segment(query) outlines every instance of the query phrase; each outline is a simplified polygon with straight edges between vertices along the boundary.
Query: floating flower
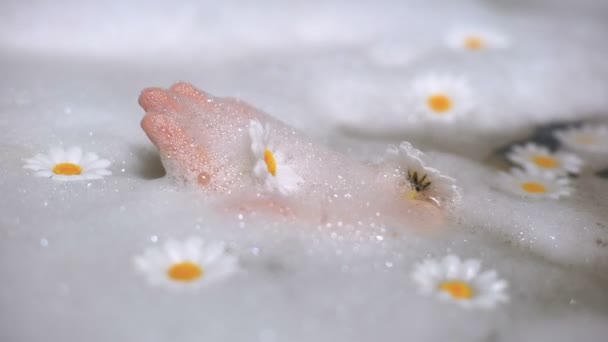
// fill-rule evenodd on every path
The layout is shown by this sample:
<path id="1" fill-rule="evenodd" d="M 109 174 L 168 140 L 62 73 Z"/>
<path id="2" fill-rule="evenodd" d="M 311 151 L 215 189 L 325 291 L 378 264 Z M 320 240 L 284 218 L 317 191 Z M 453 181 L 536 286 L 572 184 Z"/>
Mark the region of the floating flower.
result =
<path id="1" fill-rule="evenodd" d="M 599 152 L 608 153 L 608 126 L 604 125 L 597 125 L 585 124 L 579 127 L 571 127 L 567 129 L 555 131 L 554 136 L 565 146 L 573 150 L 584 152 Z"/>
<path id="2" fill-rule="evenodd" d="M 264 127 L 259 121 L 250 121 L 249 132 L 251 140 L 251 148 L 255 161 L 253 172 L 254 176 L 263 182 L 267 189 L 271 191 L 277 191 L 282 194 L 286 195 L 299 190 L 299 184 L 303 181 L 301 177 L 296 174 L 291 166 L 287 164 L 284 155 L 275 149 L 271 141 L 272 133 L 270 126 L 267 123 Z"/>
<path id="3" fill-rule="evenodd" d="M 521 196 L 533 198 L 546 198 L 557 199 L 571 195 L 570 181 L 564 177 L 560 177 L 556 174 L 552 172 L 543 170 L 536 168 L 528 168 L 524 170 L 513 168 L 510 173 L 499 173 L 499 182 L 501 187 L 510 192 Z"/>
<path id="4" fill-rule="evenodd" d="M 80 147 L 71 147 L 66 150 L 59 148 L 51 148 L 48 155 L 42 154 L 38 154 L 34 157 L 29 159 L 25 159 L 25 163 L 24 168 L 36 171 L 35 175 L 39 177 L 48 177 L 57 180 L 63 181 L 86 180 L 100 179 L 104 176 L 111 175 L 111 171 L 107 169 L 111 164 L 108 160 L 99 158 L 97 154 L 90 152 L 84 153 Z"/>
<path id="5" fill-rule="evenodd" d="M 477 308 L 490 309 L 501 303 L 507 302 L 509 298 L 506 292 L 508 285 L 506 281 L 498 278 L 495 270 L 490 270 L 480 273 L 482 263 L 478 260 L 472 259 L 461 261 L 457 256 L 449 255 L 440 260 L 428 259 L 416 265 L 412 277 L 419 287 L 420 293 L 424 295 L 435 296 L 443 300 L 454 302 L 465 308 Z"/>
<path id="6" fill-rule="evenodd" d="M 417 115 L 421 117 L 425 120 L 432 120 L 450 122 L 462 116 L 469 114 L 474 107 L 471 90 L 468 83 L 465 79 L 432 74 L 415 79 L 412 83 L 410 91 L 409 98 Z"/>
<path id="7" fill-rule="evenodd" d="M 144 254 L 134 259 L 136 269 L 147 277 L 148 282 L 153 286 L 163 286 L 174 290 L 195 289 L 222 279 L 230 275 L 238 270 L 238 259 L 227 252 L 225 244 L 220 242 L 205 243 L 199 238 L 193 237 L 182 242 L 174 240 L 168 240 L 162 248 L 148 248 Z"/>
<path id="8" fill-rule="evenodd" d="M 503 49 L 509 47 L 509 39 L 504 35 L 493 31 L 485 30 L 466 29 L 466 30 L 458 29 L 460 30 L 454 30 L 448 33 L 446 37 L 446 43 L 449 48 L 472 51 L 477 51 L 489 49 Z"/>
<path id="9" fill-rule="evenodd" d="M 386 152 L 385 161 L 395 168 L 396 176 L 401 179 L 400 186 L 402 187 L 404 196 L 410 199 L 423 200 L 429 200 L 440 206 L 449 203 L 454 203 L 460 199 L 460 193 L 453 179 L 440 173 L 437 169 L 425 166 L 422 160 L 423 153 L 415 148 L 408 142 L 402 142 L 398 147 L 390 145 Z"/>
<path id="10" fill-rule="evenodd" d="M 544 170 L 553 172 L 559 175 L 572 174 L 577 174 L 580 172 L 583 162 L 579 157 L 573 154 L 565 152 L 552 152 L 546 147 L 531 143 L 527 143 L 526 145 L 515 145 L 507 155 L 509 160 L 525 168 L 538 168 Z"/>

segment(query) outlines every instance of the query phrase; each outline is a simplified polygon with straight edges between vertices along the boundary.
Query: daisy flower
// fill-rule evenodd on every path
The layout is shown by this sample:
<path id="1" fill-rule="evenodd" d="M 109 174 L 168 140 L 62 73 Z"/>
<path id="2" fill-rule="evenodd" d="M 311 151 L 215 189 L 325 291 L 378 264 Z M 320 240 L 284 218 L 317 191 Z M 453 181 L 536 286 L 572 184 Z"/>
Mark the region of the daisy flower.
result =
<path id="1" fill-rule="evenodd" d="M 524 197 L 537 198 L 546 198 L 557 199 L 571 195 L 572 191 L 569 180 L 564 177 L 560 177 L 556 174 L 552 172 L 543 170 L 536 168 L 528 168 L 523 170 L 514 168 L 508 173 L 501 172 L 499 175 L 499 184 L 505 190 Z"/>
<path id="2" fill-rule="evenodd" d="M 514 163 L 526 168 L 538 168 L 544 170 L 553 172 L 559 175 L 576 174 L 580 172 L 583 162 L 579 157 L 573 154 L 564 152 L 552 152 L 546 147 L 538 145 L 534 143 L 528 143 L 524 145 L 517 145 L 511 148 L 510 152 L 507 154 L 507 158 Z"/>
<path id="3" fill-rule="evenodd" d="M 409 92 L 409 99 L 417 115 L 426 120 L 432 120 L 450 122 L 462 116 L 465 116 L 471 112 L 474 107 L 474 102 L 472 98 L 472 91 L 468 83 L 465 79 L 433 74 L 416 78 L 411 84 Z"/>
<path id="4" fill-rule="evenodd" d="M 506 292 L 508 285 L 506 281 L 498 278 L 497 274 L 493 269 L 481 272 L 481 261 L 474 259 L 461 261 L 459 257 L 453 255 L 449 255 L 440 260 L 428 259 L 416 265 L 412 274 L 412 278 L 419 288 L 419 292 L 424 295 L 433 296 L 458 304 L 465 308 L 477 308 L 490 309 L 501 303 L 508 302 L 509 298 Z"/>
<path id="5" fill-rule="evenodd" d="M 303 181 L 301 177 L 295 173 L 292 167 L 286 163 L 286 159 L 283 154 L 275 149 L 272 141 L 272 131 L 269 125 L 262 126 L 258 120 L 250 122 L 249 133 L 251 140 L 251 150 L 255 159 L 253 170 L 253 175 L 262 182 L 269 191 L 277 191 L 283 195 L 287 195 L 296 191 L 299 189 L 299 184 Z"/>
<path id="6" fill-rule="evenodd" d="M 447 176 L 443 175 L 436 169 L 425 166 L 422 160 L 423 153 L 415 148 L 408 142 L 403 142 L 398 146 L 389 146 L 386 152 L 385 161 L 394 166 L 397 174 L 401 178 L 400 185 L 403 190 L 403 195 L 410 199 L 425 200 L 429 200 L 440 206 L 450 203 L 454 203 L 460 199 L 460 193 L 458 189 L 455 185 L 455 180 Z"/>
<path id="7" fill-rule="evenodd" d="M 32 158 L 26 159 L 23 168 L 36 171 L 35 176 L 42 177 L 46 177 L 62 181 L 87 180 L 100 179 L 104 176 L 111 175 L 111 171 L 107 169 L 111 164 L 108 160 L 99 158 L 97 154 L 90 152 L 84 153 L 80 147 L 71 147 L 66 150 L 57 147 L 50 149 L 49 154 L 38 154 Z"/>
<path id="8" fill-rule="evenodd" d="M 487 30 L 471 29 L 457 29 L 449 32 L 446 36 L 446 45 L 453 49 L 473 51 L 477 51 L 489 49 L 503 49 L 508 47 L 510 43 L 508 38 L 504 35 L 499 33 Z"/>
<path id="9" fill-rule="evenodd" d="M 573 127 L 563 130 L 558 130 L 554 132 L 554 136 L 565 146 L 573 150 L 584 152 L 599 152 L 608 153 L 608 126 L 604 125 L 597 125 L 585 124 L 579 127 Z"/>
<path id="10" fill-rule="evenodd" d="M 168 240 L 162 248 L 148 248 L 143 255 L 135 257 L 134 261 L 136 269 L 146 277 L 151 286 L 163 286 L 173 290 L 197 289 L 204 285 L 220 280 L 238 271 L 238 258 L 227 252 L 225 244 L 220 242 L 205 243 L 199 238 L 193 237 L 184 241 Z"/>

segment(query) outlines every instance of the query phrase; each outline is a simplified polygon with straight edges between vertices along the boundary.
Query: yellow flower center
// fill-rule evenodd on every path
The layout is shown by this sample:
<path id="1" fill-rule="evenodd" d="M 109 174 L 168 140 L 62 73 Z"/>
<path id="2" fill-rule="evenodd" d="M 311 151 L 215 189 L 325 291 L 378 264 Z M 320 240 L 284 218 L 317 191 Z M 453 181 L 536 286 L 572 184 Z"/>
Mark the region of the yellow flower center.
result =
<path id="1" fill-rule="evenodd" d="M 559 166 L 559 161 L 554 158 L 546 156 L 539 155 L 532 157 L 532 161 L 538 166 L 544 168 L 555 168 Z"/>
<path id="2" fill-rule="evenodd" d="M 451 109 L 452 105 L 452 103 L 451 99 L 447 96 L 443 94 L 435 94 L 431 96 L 430 96 L 428 100 L 428 104 L 431 109 L 438 114 L 442 114 Z"/>
<path id="3" fill-rule="evenodd" d="M 473 50 L 475 51 L 484 48 L 485 44 L 484 39 L 478 36 L 470 36 L 465 39 L 464 43 L 465 47 L 469 49 L 469 50 Z"/>
<path id="4" fill-rule="evenodd" d="M 597 138 L 596 140 L 595 136 L 588 134 L 580 134 L 575 137 L 575 142 L 579 144 L 588 145 L 594 144 L 597 142 Z"/>
<path id="5" fill-rule="evenodd" d="M 447 281 L 440 284 L 439 289 L 449 294 L 456 299 L 471 299 L 474 295 L 474 291 L 472 287 L 468 283 L 461 281 Z"/>
<path id="6" fill-rule="evenodd" d="M 264 160 L 267 166 L 268 171 L 272 176 L 276 176 L 277 168 L 276 161 L 273 153 L 269 149 L 265 149 L 264 158 Z"/>
<path id="7" fill-rule="evenodd" d="M 75 175 L 80 175 L 82 172 L 82 167 L 76 164 L 70 163 L 58 163 L 60 164 L 56 164 L 52 171 L 56 174 L 59 175 L 66 175 L 70 176 Z"/>
<path id="8" fill-rule="evenodd" d="M 191 282 L 199 278 L 203 275 L 203 269 L 198 265 L 188 261 L 175 264 L 171 266 L 167 272 L 168 276 L 173 280 L 183 282 Z"/>
<path id="9" fill-rule="evenodd" d="M 543 193 L 547 192 L 547 190 L 545 186 L 539 183 L 535 182 L 529 182 L 521 184 L 521 188 L 528 193 Z"/>

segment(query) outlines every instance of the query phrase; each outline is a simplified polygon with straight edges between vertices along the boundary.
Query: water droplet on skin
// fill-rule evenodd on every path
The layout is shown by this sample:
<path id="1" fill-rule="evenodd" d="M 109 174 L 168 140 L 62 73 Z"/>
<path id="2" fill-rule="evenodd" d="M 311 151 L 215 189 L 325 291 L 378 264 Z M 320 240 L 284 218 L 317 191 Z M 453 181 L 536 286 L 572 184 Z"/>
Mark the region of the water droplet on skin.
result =
<path id="1" fill-rule="evenodd" d="M 379 235 L 377 235 L 376 238 L 378 241 L 381 241 L 385 238 L 383 236 Z"/>
<path id="2" fill-rule="evenodd" d="M 154 243 L 158 242 L 158 238 L 159 239 L 157 235 L 153 235 L 150 237 L 150 241 Z"/>
<path id="3" fill-rule="evenodd" d="M 41 238 L 40 241 L 40 246 L 45 247 L 47 247 L 49 245 L 49 241 L 45 238 Z"/>
<path id="4" fill-rule="evenodd" d="M 243 220 L 244 217 L 243 214 L 238 214 L 237 217 L 239 220 Z"/>
<path id="5" fill-rule="evenodd" d="M 204 186 L 209 184 L 211 177 L 208 173 L 204 172 L 201 172 L 198 176 L 197 180 L 199 184 Z"/>
<path id="6" fill-rule="evenodd" d="M 387 261 L 386 263 L 385 261 L 385 265 L 388 269 L 389 268 L 393 267 L 393 263 L 389 261 Z"/>

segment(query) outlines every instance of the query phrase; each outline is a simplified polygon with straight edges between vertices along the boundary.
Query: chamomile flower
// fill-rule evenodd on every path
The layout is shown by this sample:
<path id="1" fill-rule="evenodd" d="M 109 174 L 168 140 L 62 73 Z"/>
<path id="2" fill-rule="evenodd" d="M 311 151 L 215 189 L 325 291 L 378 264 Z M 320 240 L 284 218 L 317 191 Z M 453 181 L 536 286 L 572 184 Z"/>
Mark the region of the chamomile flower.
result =
<path id="1" fill-rule="evenodd" d="M 514 146 L 506 156 L 509 160 L 525 168 L 539 168 L 539 169 L 553 172 L 559 175 L 576 174 L 580 172 L 583 162 L 579 157 L 574 154 L 563 152 L 552 152 L 546 147 L 531 143 Z"/>
<path id="2" fill-rule="evenodd" d="M 415 148 L 408 142 L 403 142 L 398 146 L 389 146 L 386 152 L 385 161 L 394 169 L 396 176 L 400 179 L 399 184 L 403 191 L 403 194 L 406 198 L 420 200 L 429 200 L 440 206 L 457 202 L 460 198 L 460 193 L 454 179 L 441 174 L 437 169 L 425 166 L 423 159 L 423 153 Z"/>
<path id="3" fill-rule="evenodd" d="M 467 81 L 462 78 L 431 74 L 429 75 L 416 78 L 412 83 L 409 90 L 408 99 L 414 110 L 416 115 L 423 120 L 432 120 L 437 121 L 450 122 L 470 114 L 474 107 L 474 102 L 472 96 L 472 91 Z"/>
<path id="4" fill-rule="evenodd" d="M 162 286 L 174 290 L 193 290 L 220 280 L 238 271 L 238 261 L 237 257 L 228 253 L 225 244 L 220 242 L 213 242 L 205 243 L 199 238 L 193 237 L 183 241 L 169 240 L 160 248 L 156 247 L 147 249 L 142 255 L 135 257 L 134 261 L 136 269 L 146 277 L 151 286 Z"/>
<path id="5" fill-rule="evenodd" d="M 43 177 L 47 177 L 55 180 L 66 181 L 100 179 L 104 176 L 111 175 L 111 171 L 107 169 L 111 164 L 108 160 L 99 158 L 97 154 L 90 152 L 84 153 L 80 147 L 71 147 L 66 150 L 59 148 L 51 148 L 48 154 L 38 154 L 32 158 L 26 159 L 23 168 L 36 171 L 34 176 Z"/>
<path id="6" fill-rule="evenodd" d="M 508 284 L 505 280 L 499 279 L 496 272 L 492 270 L 481 272 L 481 261 L 474 259 L 461 261 L 459 257 L 453 255 L 449 255 L 440 260 L 428 259 L 416 265 L 412 274 L 412 278 L 417 285 L 421 294 L 435 297 L 458 304 L 465 308 L 477 308 L 490 309 L 501 303 L 508 302 L 509 297 L 506 291 Z"/>
<path id="7" fill-rule="evenodd" d="M 273 132 L 269 125 L 262 126 L 258 120 L 250 122 L 249 133 L 251 140 L 251 150 L 255 160 L 252 172 L 254 176 L 262 182 L 269 191 L 276 191 L 284 195 L 291 194 L 299 189 L 299 185 L 303 180 L 293 169 L 291 165 L 287 164 L 285 156 L 274 147 L 276 147 L 273 143 Z"/>
<path id="8" fill-rule="evenodd" d="M 569 180 L 565 177 L 561 177 L 554 173 L 536 168 L 529 168 L 522 170 L 514 167 L 509 173 L 500 172 L 498 180 L 500 187 L 507 191 L 520 196 L 532 198 L 546 198 L 557 199 L 571 195 L 572 191 Z"/>
<path id="9" fill-rule="evenodd" d="M 577 151 L 583 152 L 608 153 L 608 126 L 604 125 L 597 125 L 585 124 L 579 127 L 571 127 L 567 129 L 555 131 L 554 136 L 564 145 L 568 148 Z"/>
<path id="10" fill-rule="evenodd" d="M 509 39 L 504 35 L 500 33 L 488 30 L 474 29 L 456 29 L 447 33 L 445 41 L 447 46 L 453 49 L 472 51 L 477 51 L 489 49 L 502 49 L 507 48 L 510 44 Z"/>

